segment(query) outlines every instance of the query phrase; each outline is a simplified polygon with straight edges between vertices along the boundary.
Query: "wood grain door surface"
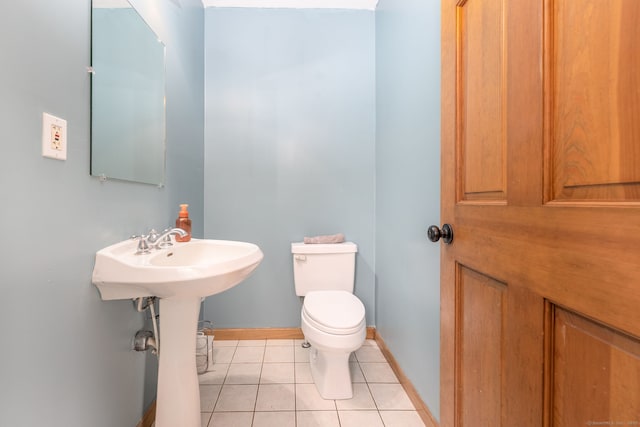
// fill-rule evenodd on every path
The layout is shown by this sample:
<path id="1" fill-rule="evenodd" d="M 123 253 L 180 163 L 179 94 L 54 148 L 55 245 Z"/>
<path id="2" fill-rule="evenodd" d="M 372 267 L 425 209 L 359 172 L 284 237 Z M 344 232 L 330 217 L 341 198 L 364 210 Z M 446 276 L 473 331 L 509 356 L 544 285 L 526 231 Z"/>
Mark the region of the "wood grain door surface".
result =
<path id="1" fill-rule="evenodd" d="M 595 425 L 640 426 L 640 0 L 442 0 L 442 222 L 454 226 L 453 244 L 442 244 L 441 299 L 442 318 L 441 427 L 477 427 L 575 427 Z"/>

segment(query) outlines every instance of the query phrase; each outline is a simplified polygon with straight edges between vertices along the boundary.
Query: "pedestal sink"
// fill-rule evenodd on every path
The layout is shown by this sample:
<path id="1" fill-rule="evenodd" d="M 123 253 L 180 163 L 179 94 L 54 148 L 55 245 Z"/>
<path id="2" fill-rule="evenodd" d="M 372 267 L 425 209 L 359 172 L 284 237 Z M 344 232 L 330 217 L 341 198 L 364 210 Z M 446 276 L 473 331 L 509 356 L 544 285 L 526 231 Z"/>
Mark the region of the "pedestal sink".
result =
<path id="1" fill-rule="evenodd" d="M 175 244 L 171 247 L 155 250 L 148 254 L 136 254 L 137 240 L 128 240 L 114 244 L 97 252 L 92 281 L 98 288 L 103 300 L 131 299 L 153 295 L 160 299 L 160 344 L 156 418 L 155 427 L 200 427 L 200 400 L 195 355 L 196 334 L 201 298 L 219 293 L 236 285 L 249 276 L 262 260 L 263 255 L 258 246 L 250 243 L 230 241 L 193 239 L 189 242 Z"/>

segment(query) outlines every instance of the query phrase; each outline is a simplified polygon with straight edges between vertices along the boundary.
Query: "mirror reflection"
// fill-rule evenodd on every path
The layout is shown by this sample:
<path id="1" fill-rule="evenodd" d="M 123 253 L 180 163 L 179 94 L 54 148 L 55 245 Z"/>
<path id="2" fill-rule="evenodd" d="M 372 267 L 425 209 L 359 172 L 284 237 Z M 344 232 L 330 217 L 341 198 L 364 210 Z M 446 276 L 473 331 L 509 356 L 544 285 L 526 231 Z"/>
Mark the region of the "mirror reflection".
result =
<path id="1" fill-rule="evenodd" d="M 131 4 L 125 0 L 92 0 L 92 84 L 91 107 L 91 175 L 161 185 L 164 179 L 165 153 L 165 46 Z"/>

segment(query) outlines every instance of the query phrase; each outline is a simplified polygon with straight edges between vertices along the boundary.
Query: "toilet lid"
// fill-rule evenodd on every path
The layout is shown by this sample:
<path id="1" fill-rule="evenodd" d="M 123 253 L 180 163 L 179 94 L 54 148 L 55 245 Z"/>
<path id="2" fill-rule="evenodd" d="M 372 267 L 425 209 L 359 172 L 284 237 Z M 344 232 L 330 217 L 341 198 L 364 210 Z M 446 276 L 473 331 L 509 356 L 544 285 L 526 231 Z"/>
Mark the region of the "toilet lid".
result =
<path id="1" fill-rule="evenodd" d="M 365 308 L 361 301 L 351 293 L 344 291 L 312 291 L 307 293 L 304 299 L 303 312 L 313 325 L 319 329 L 329 333 L 340 334 L 348 334 L 356 332 L 364 326 L 365 318 Z"/>

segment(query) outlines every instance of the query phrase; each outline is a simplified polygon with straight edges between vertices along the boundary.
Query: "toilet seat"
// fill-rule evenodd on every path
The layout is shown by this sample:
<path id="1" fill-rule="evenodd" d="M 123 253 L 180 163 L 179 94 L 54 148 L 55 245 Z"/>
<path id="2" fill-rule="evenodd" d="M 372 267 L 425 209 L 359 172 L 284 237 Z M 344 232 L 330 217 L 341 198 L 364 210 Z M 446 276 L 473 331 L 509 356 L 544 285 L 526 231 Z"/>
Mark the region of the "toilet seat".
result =
<path id="1" fill-rule="evenodd" d="M 350 335 L 358 332 L 365 327 L 365 310 L 364 306 L 360 300 L 352 294 L 345 291 L 328 290 L 324 291 L 309 291 L 305 297 L 302 311 L 302 315 L 309 325 L 317 329 L 326 333 L 338 335 Z"/>

